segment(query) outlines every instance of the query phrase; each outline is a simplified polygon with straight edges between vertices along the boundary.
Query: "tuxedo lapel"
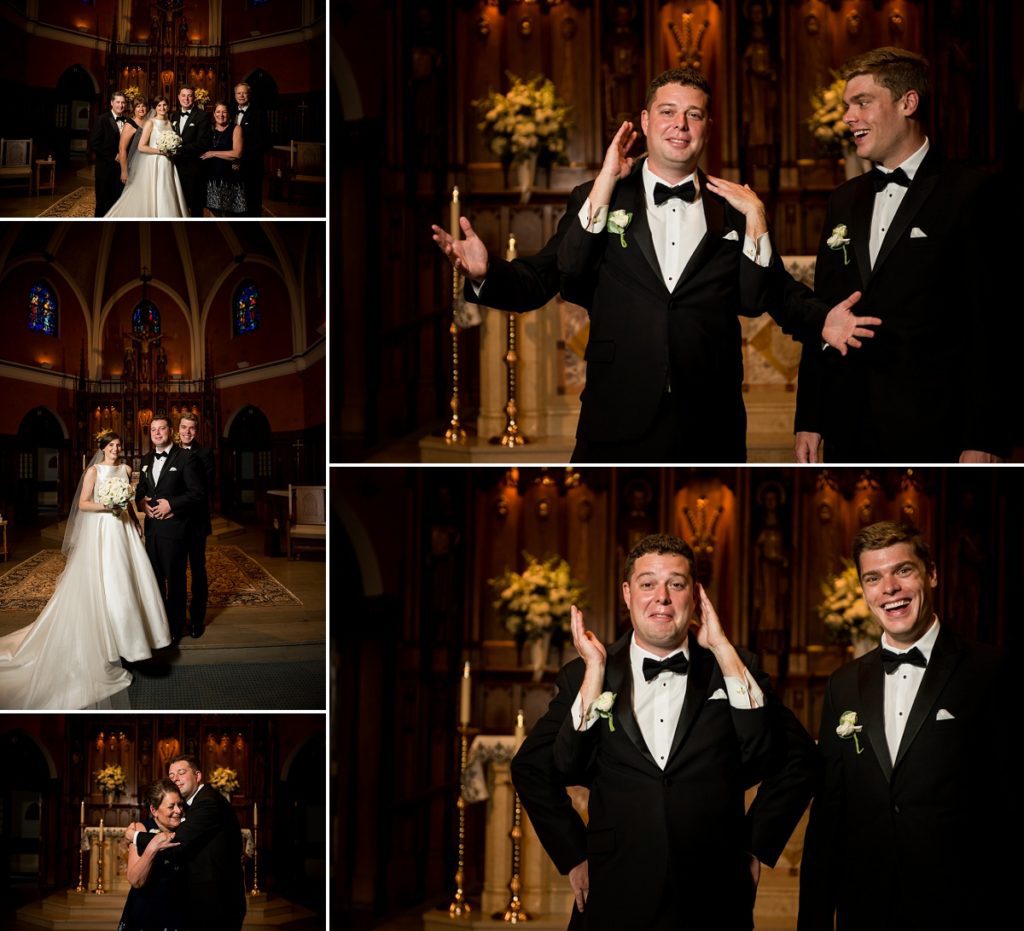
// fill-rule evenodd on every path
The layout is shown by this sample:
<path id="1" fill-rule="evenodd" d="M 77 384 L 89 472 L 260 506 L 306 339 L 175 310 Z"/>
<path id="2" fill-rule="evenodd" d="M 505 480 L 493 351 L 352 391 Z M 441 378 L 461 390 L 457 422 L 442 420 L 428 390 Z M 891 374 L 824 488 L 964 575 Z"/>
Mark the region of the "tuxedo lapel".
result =
<path id="1" fill-rule="evenodd" d="M 897 753 L 894 768 L 899 766 L 926 720 L 932 715 L 933 708 L 959 661 L 960 655 L 955 639 L 945 628 L 940 626 L 940 630 L 923 678 L 908 716 L 906 726 Z"/>
<path id="2" fill-rule="evenodd" d="M 936 188 L 939 179 L 938 162 L 934 147 L 930 148 L 908 188 L 888 230 L 887 230 L 876 259 L 873 271 L 876 271 L 890 254 L 901 239 L 913 219 Z"/>
<path id="3" fill-rule="evenodd" d="M 619 185 L 622 194 L 616 199 L 616 209 L 622 209 L 632 213 L 632 238 L 650 267 L 659 285 L 664 289 L 662 273 L 654 247 L 648 220 L 646 198 L 643 181 L 642 162 L 627 180 Z"/>
<path id="4" fill-rule="evenodd" d="M 605 676 L 605 689 L 616 693 L 616 700 L 613 714 L 616 726 L 624 731 L 640 753 L 651 765 L 656 766 L 654 758 L 644 739 L 633 710 L 633 686 L 630 653 L 631 635 L 627 635 L 626 642 L 622 648 L 608 658 Z"/>
<path id="5" fill-rule="evenodd" d="M 697 174 L 700 190 L 700 203 L 706 220 L 706 233 L 694 250 L 681 275 L 674 291 L 676 291 L 704 266 L 706 255 L 712 243 L 717 243 L 725 234 L 726 219 L 724 205 L 722 200 L 709 194 L 707 187 L 707 178 L 699 169 Z"/>
<path id="6" fill-rule="evenodd" d="M 890 756 L 885 733 L 884 710 L 884 673 L 881 663 L 881 651 L 876 649 L 860 660 L 858 671 L 858 686 L 860 702 L 858 720 L 863 722 L 864 732 L 867 736 L 868 749 L 873 752 L 887 782 L 891 781 L 893 765 Z M 828 722 L 828 726 L 835 727 L 839 722 Z M 846 711 L 856 709 L 841 709 L 840 714 Z"/>
<path id="7" fill-rule="evenodd" d="M 177 447 L 172 445 L 168 452 L 167 457 L 164 461 L 159 477 L 153 486 L 153 490 L 156 491 L 167 476 L 178 457 L 183 452 Z"/>
<path id="8" fill-rule="evenodd" d="M 689 665 L 684 702 L 677 724 L 669 756 L 669 764 L 697 720 L 707 698 L 709 683 L 714 672 L 717 668 L 717 663 L 710 652 L 700 647 L 693 636 L 689 636 Z"/>
<path id="9" fill-rule="evenodd" d="M 875 191 L 869 176 L 865 175 L 856 182 L 858 187 L 854 195 L 853 206 L 853 214 L 849 224 L 851 242 L 862 285 L 866 287 L 872 275 L 872 268 L 870 258 L 870 240 Z"/>

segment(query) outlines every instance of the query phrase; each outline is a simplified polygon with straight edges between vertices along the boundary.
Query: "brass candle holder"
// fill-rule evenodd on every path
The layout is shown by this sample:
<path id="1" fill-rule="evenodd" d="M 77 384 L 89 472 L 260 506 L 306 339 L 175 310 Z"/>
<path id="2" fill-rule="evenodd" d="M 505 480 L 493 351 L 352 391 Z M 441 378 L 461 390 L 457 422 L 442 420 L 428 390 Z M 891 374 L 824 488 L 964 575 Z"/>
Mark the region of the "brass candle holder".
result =
<path id="1" fill-rule="evenodd" d="M 449 915 L 453 918 L 468 917 L 471 911 L 471 904 L 467 901 L 463 886 L 464 880 L 465 850 L 465 802 L 462 791 L 463 781 L 467 767 L 469 728 L 467 724 L 461 723 L 458 727 L 460 743 L 460 773 L 457 803 L 458 819 L 458 842 L 457 865 L 455 876 L 455 892 L 448 908 Z"/>
<path id="2" fill-rule="evenodd" d="M 253 880 L 252 885 L 248 893 L 251 896 L 257 896 L 262 893 L 258 885 L 258 828 L 254 826 L 252 830 L 253 836 Z"/>
<path id="3" fill-rule="evenodd" d="M 522 886 L 520 876 L 522 829 L 522 809 L 521 802 L 518 792 L 513 792 L 513 823 L 509 835 L 512 846 L 512 874 L 509 885 L 510 895 L 510 900 L 504 912 L 495 912 L 492 918 L 512 924 L 528 921 L 532 919 L 523 908 L 520 897 Z"/>
<path id="4" fill-rule="evenodd" d="M 80 824 L 79 851 L 79 866 L 78 883 L 74 890 L 75 893 L 83 894 L 87 891 L 84 882 L 84 871 L 83 864 L 85 836 L 85 829 L 84 824 Z"/>
<path id="5" fill-rule="evenodd" d="M 529 443 L 529 439 L 521 432 L 517 422 L 518 406 L 517 398 L 516 371 L 518 361 L 517 342 L 517 315 L 510 312 L 507 316 L 506 337 L 506 351 L 504 359 L 506 367 L 506 403 L 504 409 L 506 417 L 506 423 L 503 432 L 498 436 L 491 438 L 490 443 L 503 446 L 511 449 Z"/>
<path id="6" fill-rule="evenodd" d="M 100 895 L 106 894 L 106 890 L 103 887 L 104 849 L 104 839 L 101 821 L 101 829 L 99 837 L 98 846 L 97 880 L 96 887 L 93 891 L 93 894 Z"/>
<path id="7" fill-rule="evenodd" d="M 458 328 L 455 318 L 455 312 L 458 304 L 461 279 L 458 271 L 453 269 L 453 315 L 449 330 L 451 341 L 451 366 L 452 370 L 451 379 L 452 392 L 449 404 L 451 411 L 451 419 L 444 435 L 446 445 L 464 445 L 467 440 L 467 433 L 461 425 L 459 414 L 459 345 Z"/>

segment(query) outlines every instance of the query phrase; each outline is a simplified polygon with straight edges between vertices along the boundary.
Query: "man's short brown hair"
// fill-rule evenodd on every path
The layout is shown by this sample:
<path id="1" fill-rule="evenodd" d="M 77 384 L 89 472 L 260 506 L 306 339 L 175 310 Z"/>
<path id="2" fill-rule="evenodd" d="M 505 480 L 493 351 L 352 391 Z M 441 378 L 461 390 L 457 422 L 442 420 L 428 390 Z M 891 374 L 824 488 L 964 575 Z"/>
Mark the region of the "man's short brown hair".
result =
<path id="1" fill-rule="evenodd" d="M 710 114 L 712 94 L 710 85 L 704 75 L 692 68 L 679 68 L 668 70 L 657 76 L 648 87 L 645 102 L 645 109 L 649 110 L 656 94 L 658 89 L 669 84 L 677 84 L 702 90 L 706 97 L 706 108 Z"/>
<path id="2" fill-rule="evenodd" d="M 189 754 L 180 754 L 171 759 L 168 763 L 168 769 L 176 763 L 179 762 L 186 762 L 196 773 L 201 773 L 202 769 L 199 760 L 196 756 Z"/>
<path id="3" fill-rule="evenodd" d="M 914 553 L 922 562 L 927 570 L 931 571 L 934 565 L 929 548 L 920 532 L 910 524 L 903 524 L 891 521 L 880 521 L 865 527 L 854 536 L 852 547 L 852 557 L 860 575 L 860 555 L 865 551 L 879 550 L 903 543 L 910 544 Z"/>
<path id="4" fill-rule="evenodd" d="M 198 429 L 200 421 L 199 414 L 189 410 L 184 410 L 179 417 L 179 425 L 182 420 L 187 420 L 193 423 Z"/>
<path id="5" fill-rule="evenodd" d="M 691 547 L 681 538 L 673 535 L 663 534 L 653 534 L 643 538 L 629 551 L 624 568 L 624 582 L 630 582 L 636 560 L 645 555 L 653 553 L 660 555 L 669 554 L 682 556 L 687 560 L 691 577 L 694 573 L 695 557 Z"/>
<path id="6" fill-rule="evenodd" d="M 928 61 L 923 56 L 907 50 L 894 47 L 881 47 L 854 57 L 844 65 L 841 75 L 846 82 L 859 75 L 871 75 L 877 84 L 887 88 L 895 101 L 912 89 L 918 93 L 919 103 L 913 117 L 920 119 L 925 117 L 931 93 Z"/>

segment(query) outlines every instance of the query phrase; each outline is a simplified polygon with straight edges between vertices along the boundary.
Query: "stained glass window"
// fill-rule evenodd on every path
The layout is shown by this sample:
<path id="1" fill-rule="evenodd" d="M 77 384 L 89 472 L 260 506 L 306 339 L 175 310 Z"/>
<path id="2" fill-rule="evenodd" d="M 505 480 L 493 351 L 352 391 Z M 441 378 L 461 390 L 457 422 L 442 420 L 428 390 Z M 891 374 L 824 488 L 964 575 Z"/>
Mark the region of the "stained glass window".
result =
<path id="1" fill-rule="evenodd" d="M 58 320 L 58 307 L 56 298 L 51 290 L 45 284 L 36 284 L 30 290 L 29 299 L 30 303 L 28 325 L 30 330 L 38 331 L 51 336 L 57 336 Z"/>
<path id="2" fill-rule="evenodd" d="M 260 299 L 258 287 L 253 282 L 243 282 L 235 293 L 233 308 L 233 320 L 234 332 L 236 336 L 252 332 L 258 329 L 260 322 L 259 307 Z"/>
<path id="3" fill-rule="evenodd" d="M 132 328 L 135 333 L 157 335 L 161 332 L 159 310 L 151 300 L 142 300 L 135 307 L 132 317 Z"/>

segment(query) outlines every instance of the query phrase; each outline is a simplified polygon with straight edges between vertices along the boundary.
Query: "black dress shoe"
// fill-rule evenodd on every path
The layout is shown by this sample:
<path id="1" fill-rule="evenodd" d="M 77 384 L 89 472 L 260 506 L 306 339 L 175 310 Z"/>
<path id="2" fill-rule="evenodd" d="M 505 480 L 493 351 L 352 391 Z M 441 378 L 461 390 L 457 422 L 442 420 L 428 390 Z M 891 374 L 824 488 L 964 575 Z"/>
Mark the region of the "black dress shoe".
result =
<path id="1" fill-rule="evenodd" d="M 192 625 L 190 628 L 190 636 L 194 639 L 198 639 L 204 634 L 205 630 L 205 626 Z"/>

